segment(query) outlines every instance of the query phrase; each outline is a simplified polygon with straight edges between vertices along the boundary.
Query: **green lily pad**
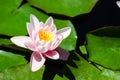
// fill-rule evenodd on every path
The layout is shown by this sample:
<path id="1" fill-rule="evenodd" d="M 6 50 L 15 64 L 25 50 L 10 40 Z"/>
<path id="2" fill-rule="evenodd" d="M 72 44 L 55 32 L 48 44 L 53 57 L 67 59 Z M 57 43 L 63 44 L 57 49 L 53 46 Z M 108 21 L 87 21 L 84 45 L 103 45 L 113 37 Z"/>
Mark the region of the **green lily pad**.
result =
<path id="1" fill-rule="evenodd" d="M 95 5 L 98 0 L 86 0 L 88 1 L 84 0 L 63 0 L 65 1 L 61 0 L 50 0 L 52 1 L 48 0 L 28 0 L 29 4 L 30 4 L 38 8 L 43 10 L 48 13 L 53 13 L 57 14 L 64 15 L 72 17 L 82 14 L 89 13 Z"/>
<path id="2" fill-rule="evenodd" d="M 4 70 L 0 72 L 0 80 L 42 80 L 42 75 L 44 71 L 44 65 L 39 71 L 33 72 L 31 71 L 30 68 L 29 64 L 24 64 L 26 65 L 21 65 L 9 68 Z"/>
<path id="3" fill-rule="evenodd" d="M 85 45 L 81 45 L 79 48 L 82 54 L 87 54 L 87 51 Z"/>
<path id="4" fill-rule="evenodd" d="M 0 50 L 0 70 L 3 70 L 10 67 L 17 66 L 22 64 L 26 64 L 27 62 L 24 57 L 25 56 L 17 55 L 19 54 L 14 54 L 10 52 L 7 52 Z"/>
<path id="5" fill-rule="evenodd" d="M 87 49 L 89 56 L 89 60 L 93 62 L 103 66 L 114 70 L 118 70 L 119 69 L 120 71 L 120 62 L 119 64 L 120 58 L 120 27 L 103 27 L 105 28 L 98 29 L 88 33 L 87 36 Z"/>
<path id="6" fill-rule="evenodd" d="M 116 71 L 104 68 L 101 66 L 97 65 L 97 66 L 101 71 L 101 75 L 103 75 L 109 78 L 104 80 L 119 80 L 120 78 L 119 74 L 120 76 L 120 71 Z"/>
<path id="7" fill-rule="evenodd" d="M 4 39 L 0 38 L 0 45 L 3 44 L 11 44 L 11 43 L 10 39 Z"/>
<path id="8" fill-rule="evenodd" d="M 26 24 L 27 21 L 28 23 L 31 12 L 32 14 L 36 13 L 34 14 L 39 15 L 40 12 L 34 9 L 27 4 L 24 5 L 18 8 L 18 7 L 21 3 L 19 0 L 15 1 L 17 0 L 13 0 L 12 2 L 8 0 L 3 0 L 5 1 L 0 1 L 0 3 L 4 4 L 2 5 L 0 5 L 0 7 L 4 7 L 1 9 L 4 9 L 0 11 L 1 15 L 0 16 L 2 19 L 0 21 L 0 25 L 1 29 L 0 30 L 0 34 L 15 36 L 20 35 L 27 35 Z M 11 3 L 11 5 L 9 4 L 7 3 Z M 10 5 L 10 7 L 7 6 Z"/>

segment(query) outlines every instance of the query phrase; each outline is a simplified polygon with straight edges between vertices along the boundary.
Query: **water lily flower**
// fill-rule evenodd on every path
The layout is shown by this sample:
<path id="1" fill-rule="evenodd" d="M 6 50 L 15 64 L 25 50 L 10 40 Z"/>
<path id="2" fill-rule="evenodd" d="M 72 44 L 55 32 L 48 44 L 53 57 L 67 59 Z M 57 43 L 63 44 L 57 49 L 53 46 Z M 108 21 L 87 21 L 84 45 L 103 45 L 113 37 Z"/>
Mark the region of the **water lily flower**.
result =
<path id="1" fill-rule="evenodd" d="M 120 1 L 116 1 L 116 3 L 120 9 Z"/>
<path id="2" fill-rule="evenodd" d="M 33 72 L 38 70 L 42 67 L 46 60 L 46 57 L 52 59 L 56 60 L 60 58 L 60 55 L 58 51 L 56 51 L 56 49 L 62 41 L 64 39 L 71 33 L 71 29 L 70 27 L 66 27 L 57 31 L 56 27 L 53 21 L 53 18 L 51 17 L 48 18 L 45 23 L 41 22 L 38 22 L 40 21 L 36 18 L 37 17 L 31 14 L 30 17 L 30 23 L 27 23 L 27 29 L 29 36 L 16 36 L 11 38 L 11 41 L 16 45 L 21 47 L 26 48 L 32 51 L 33 51 L 33 52 L 30 59 L 30 67 Z M 61 59 L 63 59 L 62 57 Z"/>

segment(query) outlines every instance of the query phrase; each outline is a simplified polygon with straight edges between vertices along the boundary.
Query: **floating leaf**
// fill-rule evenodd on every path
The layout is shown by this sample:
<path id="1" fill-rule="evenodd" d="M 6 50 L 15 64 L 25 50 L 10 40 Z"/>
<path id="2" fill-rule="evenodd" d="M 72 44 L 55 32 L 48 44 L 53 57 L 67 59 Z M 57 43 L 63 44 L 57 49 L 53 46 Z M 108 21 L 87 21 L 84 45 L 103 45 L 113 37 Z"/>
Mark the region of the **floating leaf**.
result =
<path id="1" fill-rule="evenodd" d="M 85 45 L 81 45 L 83 46 L 80 46 L 80 50 L 82 53 L 83 54 L 87 54 L 87 51 Z"/>
<path id="2" fill-rule="evenodd" d="M 120 71 L 120 62 L 119 64 L 120 58 L 120 27 L 103 27 L 105 28 L 98 29 L 88 33 L 87 36 L 87 50 L 89 54 L 89 60 L 105 67 L 116 70 L 119 69 Z"/>
<path id="3" fill-rule="evenodd" d="M 11 67 L 23 64 L 26 64 L 28 62 L 23 58 L 25 57 L 17 54 L 14 54 L 10 52 L 7 52 L 0 50 L 0 70 L 1 70 Z"/>
<path id="4" fill-rule="evenodd" d="M 30 69 L 30 68 L 29 64 L 24 64 L 26 65 L 21 65 L 9 68 L 4 70 L 0 72 L 0 80 L 42 80 L 42 75 L 44 71 L 44 65 L 39 71 L 35 72 L 32 72 Z"/>
<path id="5" fill-rule="evenodd" d="M 0 38 L 0 45 L 3 44 L 11 44 L 11 41 L 8 39 L 4 39 Z"/>
<path id="6" fill-rule="evenodd" d="M 72 17 L 82 14 L 89 13 L 92 9 L 98 0 L 86 0 L 88 1 L 84 0 L 63 0 L 65 1 L 61 0 L 50 0 L 52 1 L 46 0 L 28 0 L 29 3 L 34 6 L 47 12 L 48 13 L 53 13 L 57 14 L 64 15 Z"/>

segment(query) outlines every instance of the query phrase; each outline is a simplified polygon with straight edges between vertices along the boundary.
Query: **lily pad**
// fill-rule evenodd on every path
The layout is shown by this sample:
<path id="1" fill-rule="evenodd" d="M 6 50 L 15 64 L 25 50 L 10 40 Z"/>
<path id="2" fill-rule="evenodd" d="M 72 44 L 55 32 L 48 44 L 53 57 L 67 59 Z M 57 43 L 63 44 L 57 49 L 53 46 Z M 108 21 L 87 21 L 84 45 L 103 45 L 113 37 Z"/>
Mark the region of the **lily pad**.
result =
<path id="1" fill-rule="evenodd" d="M 87 51 L 85 45 L 81 45 L 79 48 L 82 54 L 87 54 Z"/>
<path id="2" fill-rule="evenodd" d="M 120 70 L 120 62 L 119 64 L 120 58 L 120 27 L 112 27 L 108 26 L 110 27 L 106 27 L 99 29 L 93 31 L 88 33 L 87 36 L 87 49 L 89 56 L 89 60 L 93 62 L 103 66 L 109 68 L 113 70 Z"/>
<path id="3" fill-rule="evenodd" d="M 0 38 L 0 45 L 3 44 L 11 44 L 11 41 L 8 39 L 4 39 Z"/>
<path id="4" fill-rule="evenodd" d="M 0 72 L 0 80 L 42 80 L 42 75 L 44 71 L 44 65 L 39 71 L 35 72 L 32 72 L 30 69 L 30 68 L 29 64 L 24 64 L 26 65 L 21 65 L 9 68 L 4 70 Z"/>
<path id="5" fill-rule="evenodd" d="M 0 70 L 3 70 L 10 67 L 16 66 L 20 65 L 28 63 L 27 62 L 24 57 L 25 56 L 17 55 L 19 54 L 14 54 L 10 52 L 7 52 L 0 50 Z"/>
<path id="6" fill-rule="evenodd" d="M 82 14 L 89 13 L 95 5 L 98 0 L 86 0 L 88 1 L 84 0 L 63 0 L 65 1 L 61 0 L 50 0 L 52 1 L 46 0 L 28 0 L 29 4 L 30 4 L 38 8 L 43 10 L 48 13 L 52 13 L 57 14 L 64 15 L 72 17 Z"/>

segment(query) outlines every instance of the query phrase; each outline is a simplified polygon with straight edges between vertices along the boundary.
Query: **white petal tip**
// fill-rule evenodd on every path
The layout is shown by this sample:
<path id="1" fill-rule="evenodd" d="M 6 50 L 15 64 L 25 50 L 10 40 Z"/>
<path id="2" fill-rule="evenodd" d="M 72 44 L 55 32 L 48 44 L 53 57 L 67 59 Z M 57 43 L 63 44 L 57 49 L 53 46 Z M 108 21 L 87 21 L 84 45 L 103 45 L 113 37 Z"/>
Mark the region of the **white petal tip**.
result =
<path id="1" fill-rule="evenodd" d="M 69 35 L 71 32 L 71 27 L 66 27 L 69 31 Z"/>
<path id="2" fill-rule="evenodd" d="M 35 15 L 31 14 L 30 13 L 30 17 L 35 17 Z"/>
<path id="3" fill-rule="evenodd" d="M 22 37 L 17 36 L 19 37 L 15 36 L 17 37 L 13 37 L 9 39 L 13 42 L 11 43 L 13 43 L 18 46 L 23 47 L 25 47 L 24 43 L 23 41 L 22 43 L 20 38 Z"/>
<path id="4" fill-rule="evenodd" d="M 30 20 L 33 21 L 37 19 L 37 17 L 35 15 L 31 14 L 30 15 Z"/>
<path id="5" fill-rule="evenodd" d="M 46 20 L 45 25 L 49 25 L 49 26 L 53 25 L 53 18 L 51 16 Z"/>
<path id="6" fill-rule="evenodd" d="M 58 30 L 57 34 L 59 35 L 59 34 L 63 36 L 63 39 L 67 38 L 70 34 L 71 32 L 71 27 L 65 27 L 65 28 Z"/>
<path id="7" fill-rule="evenodd" d="M 32 68 L 31 69 L 32 72 L 35 72 L 41 69 L 39 67 L 39 69 L 34 67 Z"/>
<path id="8" fill-rule="evenodd" d="M 120 8 L 120 1 L 117 1 L 116 3 L 119 8 Z"/>
<path id="9" fill-rule="evenodd" d="M 35 69 L 31 68 L 31 71 L 34 72 L 38 71 L 40 69 Z"/>
<path id="10" fill-rule="evenodd" d="M 53 22 L 53 19 L 51 15 L 48 19 L 52 20 Z"/>
<path id="11" fill-rule="evenodd" d="M 60 56 L 58 55 L 60 54 L 57 54 L 53 56 L 52 59 L 57 60 L 58 60 Z"/>
<path id="12" fill-rule="evenodd" d="M 69 36 L 71 32 L 71 27 L 66 27 L 66 37 L 65 38 Z"/>
<path id="13" fill-rule="evenodd" d="M 26 48 L 27 47 L 23 44 L 26 42 L 31 41 L 30 37 L 24 36 L 15 36 L 17 37 L 12 37 L 10 40 L 16 45 L 20 47 Z"/>
<path id="14" fill-rule="evenodd" d="M 13 37 L 9 39 L 12 41 L 13 43 Z"/>

